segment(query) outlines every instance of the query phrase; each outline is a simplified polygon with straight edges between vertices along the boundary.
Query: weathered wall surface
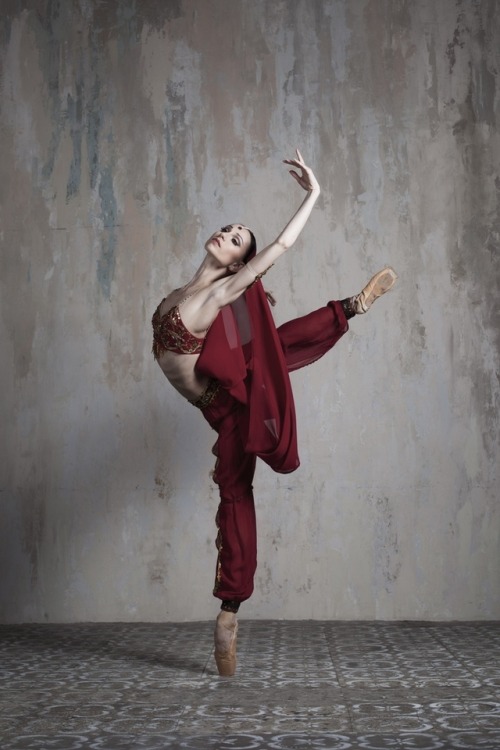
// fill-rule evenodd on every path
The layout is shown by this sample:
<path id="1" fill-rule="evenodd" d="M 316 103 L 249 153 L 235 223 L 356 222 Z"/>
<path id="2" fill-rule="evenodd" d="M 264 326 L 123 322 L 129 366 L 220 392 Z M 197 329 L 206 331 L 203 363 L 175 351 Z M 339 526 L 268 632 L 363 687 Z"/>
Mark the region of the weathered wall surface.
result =
<path id="1" fill-rule="evenodd" d="M 298 144 L 316 170 L 324 192 L 298 244 L 265 279 L 279 300 L 277 322 L 358 290 L 372 272 L 389 262 L 401 274 L 397 289 L 351 326 L 351 331 L 325 359 L 294 375 L 302 464 L 294 475 L 276 476 L 261 465 L 256 481 L 260 547 L 256 592 L 243 613 L 256 617 L 319 618 L 494 618 L 500 616 L 498 475 L 500 142 L 498 134 L 500 43 L 498 3 L 493 0 L 210 0 L 148 0 L 105 3 L 89 0 L 1 1 L 1 202 L 0 331 L 1 338 L 0 617 L 5 621 L 205 619 L 218 611 L 211 592 L 215 562 L 214 527 L 217 494 L 210 478 L 214 435 L 197 412 L 171 389 L 150 355 L 150 317 L 159 299 L 172 287 L 185 282 L 201 260 L 204 240 L 220 224 L 237 219 L 253 227 L 260 243 L 273 239 L 303 197 L 281 162 Z"/>

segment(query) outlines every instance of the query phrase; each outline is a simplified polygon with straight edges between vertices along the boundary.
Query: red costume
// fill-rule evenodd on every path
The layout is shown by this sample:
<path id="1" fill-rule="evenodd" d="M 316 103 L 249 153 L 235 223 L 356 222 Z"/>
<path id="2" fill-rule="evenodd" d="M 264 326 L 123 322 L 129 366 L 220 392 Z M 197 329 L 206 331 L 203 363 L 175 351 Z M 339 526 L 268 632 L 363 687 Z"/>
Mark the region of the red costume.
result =
<path id="1" fill-rule="evenodd" d="M 256 527 L 252 484 L 257 456 L 261 458 L 275 471 L 286 474 L 299 467 L 294 402 L 288 373 L 313 362 L 329 350 L 349 328 L 341 302 L 333 302 L 303 317 L 288 322 L 276 329 L 261 282 L 257 281 L 233 304 L 223 308 L 209 330 L 196 365 L 197 371 L 211 379 L 207 392 L 210 398 L 197 402 L 210 425 L 218 432 L 218 438 L 214 448 L 217 458 L 214 480 L 219 486 L 220 502 L 216 519 L 218 530 L 217 541 L 218 557 L 214 595 L 223 600 L 245 601 L 252 593 L 257 560 Z"/>

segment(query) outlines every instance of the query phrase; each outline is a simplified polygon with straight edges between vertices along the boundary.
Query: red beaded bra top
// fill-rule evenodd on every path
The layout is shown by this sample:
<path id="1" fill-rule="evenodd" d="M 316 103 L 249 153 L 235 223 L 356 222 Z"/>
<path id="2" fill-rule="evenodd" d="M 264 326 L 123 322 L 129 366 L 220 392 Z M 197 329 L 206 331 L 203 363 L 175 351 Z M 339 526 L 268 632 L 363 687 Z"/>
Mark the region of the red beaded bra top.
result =
<path id="1" fill-rule="evenodd" d="M 152 351 L 157 361 L 164 351 L 169 351 L 179 354 L 199 354 L 202 350 L 205 339 L 194 336 L 191 332 L 187 330 L 181 318 L 179 308 L 184 300 L 161 315 L 160 310 L 161 305 L 164 300 L 162 300 L 152 317 L 153 337 L 153 344 Z"/>

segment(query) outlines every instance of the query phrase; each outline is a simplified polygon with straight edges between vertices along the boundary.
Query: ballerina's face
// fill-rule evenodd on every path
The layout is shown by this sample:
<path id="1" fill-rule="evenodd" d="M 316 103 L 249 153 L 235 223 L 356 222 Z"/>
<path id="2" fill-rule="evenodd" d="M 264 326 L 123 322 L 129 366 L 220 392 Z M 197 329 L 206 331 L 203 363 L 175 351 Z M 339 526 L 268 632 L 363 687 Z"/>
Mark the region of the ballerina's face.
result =
<path id="1" fill-rule="evenodd" d="M 252 236 L 249 229 L 239 224 L 231 224 L 223 227 L 212 235 L 205 244 L 206 251 L 210 253 L 224 266 L 228 267 L 236 263 L 241 263 L 250 248 L 252 240 Z"/>

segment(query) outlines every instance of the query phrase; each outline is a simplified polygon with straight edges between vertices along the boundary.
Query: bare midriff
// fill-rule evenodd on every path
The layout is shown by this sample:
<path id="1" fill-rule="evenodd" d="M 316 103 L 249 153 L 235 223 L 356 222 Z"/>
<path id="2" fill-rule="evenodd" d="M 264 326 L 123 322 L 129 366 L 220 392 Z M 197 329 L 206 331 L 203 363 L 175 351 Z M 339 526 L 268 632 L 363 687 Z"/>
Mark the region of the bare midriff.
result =
<path id="1" fill-rule="evenodd" d="M 157 361 L 172 386 L 183 396 L 190 401 L 196 401 L 203 393 L 207 387 L 209 379 L 201 376 L 196 372 L 195 368 L 199 355 L 193 354 L 178 354 L 173 352 L 163 351 Z"/>

